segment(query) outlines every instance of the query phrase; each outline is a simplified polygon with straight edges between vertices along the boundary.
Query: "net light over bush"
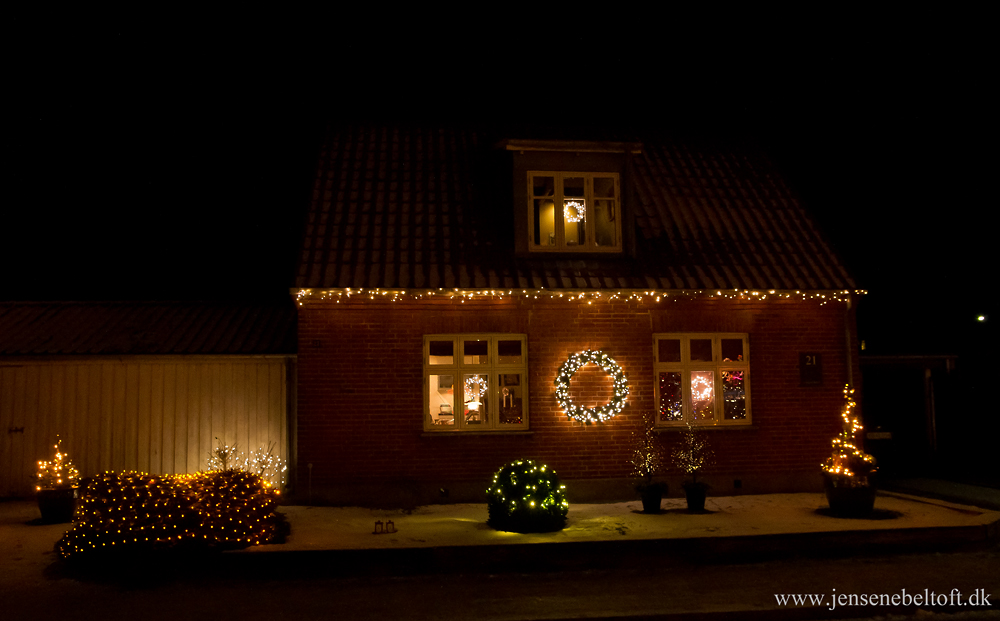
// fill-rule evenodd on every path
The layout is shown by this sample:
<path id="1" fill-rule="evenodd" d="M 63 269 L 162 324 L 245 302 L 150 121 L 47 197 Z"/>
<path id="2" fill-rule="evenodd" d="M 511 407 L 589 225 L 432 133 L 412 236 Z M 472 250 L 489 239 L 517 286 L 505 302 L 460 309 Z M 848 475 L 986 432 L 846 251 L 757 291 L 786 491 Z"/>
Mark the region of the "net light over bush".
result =
<path id="1" fill-rule="evenodd" d="M 265 476 L 281 472 L 250 459 L 237 459 L 234 447 L 224 446 L 212 450 L 209 466 L 214 470 L 182 475 L 155 475 L 137 472 L 106 472 L 88 479 L 81 493 L 82 500 L 74 525 L 57 544 L 59 555 L 67 559 L 123 550 L 127 551 L 202 548 L 238 548 L 267 543 L 277 539 L 284 533 L 284 518 L 275 511 L 280 493 Z"/>
<path id="2" fill-rule="evenodd" d="M 561 484 L 556 472 L 547 466 L 528 459 L 521 459 L 504 466 L 494 475 L 492 483 L 487 490 L 488 502 L 489 525 L 498 530 L 517 532 L 543 532 L 559 530 L 564 527 L 569 504 L 565 497 L 565 486 Z"/>

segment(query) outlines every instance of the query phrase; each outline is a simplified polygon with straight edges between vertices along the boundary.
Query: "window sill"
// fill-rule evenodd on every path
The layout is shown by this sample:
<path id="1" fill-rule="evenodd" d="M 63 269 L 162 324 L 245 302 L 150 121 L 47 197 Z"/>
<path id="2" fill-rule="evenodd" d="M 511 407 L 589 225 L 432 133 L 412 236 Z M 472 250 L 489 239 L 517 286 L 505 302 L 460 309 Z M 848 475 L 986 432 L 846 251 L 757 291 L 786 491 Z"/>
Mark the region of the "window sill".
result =
<path id="1" fill-rule="evenodd" d="M 420 436 L 425 438 L 432 437 L 457 437 L 480 436 L 530 436 L 535 434 L 530 430 L 498 430 L 496 431 L 460 431 L 424 432 Z"/>
<path id="2" fill-rule="evenodd" d="M 555 247 L 537 246 L 531 246 L 526 253 L 519 253 L 520 256 L 529 256 L 543 254 L 558 254 L 570 256 L 574 256 L 592 254 L 622 254 L 624 249 L 620 246 L 594 246 L 590 247 L 580 246 Z"/>
<path id="3" fill-rule="evenodd" d="M 693 426 L 694 430 L 699 432 L 704 431 L 724 431 L 728 430 L 743 431 L 755 431 L 760 428 L 755 424 L 741 425 L 731 425 L 697 425 Z M 687 425 L 680 425 L 678 426 L 658 426 L 653 429 L 655 433 L 685 432 L 687 429 Z"/>

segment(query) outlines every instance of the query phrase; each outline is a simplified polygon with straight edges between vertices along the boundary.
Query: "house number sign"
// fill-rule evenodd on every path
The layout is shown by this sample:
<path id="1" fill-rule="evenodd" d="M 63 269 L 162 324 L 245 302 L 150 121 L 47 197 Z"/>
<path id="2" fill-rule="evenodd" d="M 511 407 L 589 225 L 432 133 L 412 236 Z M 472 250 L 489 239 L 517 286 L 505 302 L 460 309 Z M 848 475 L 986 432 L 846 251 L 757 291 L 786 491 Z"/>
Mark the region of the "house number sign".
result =
<path id="1" fill-rule="evenodd" d="M 570 356 L 560 368 L 555 381 L 556 388 L 555 395 L 557 401 L 568 417 L 587 424 L 606 421 L 622 411 L 629 392 L 626 378 L 621 368 L 614 359 L 601 350 L 587 350 Z M 596 408 L 591 408 L 573 404 L 569 396 L 569 383 L 575 372 L 587 364 L 598 364 L 614 381 L 614 395 L 609 403 Z"/>
<path id="2" fill-rule="evenodd" d="M 822 384 L 822 359 L 820 353 L 808 352 L 799 352 L 800 385 L 805 386 Z"/>

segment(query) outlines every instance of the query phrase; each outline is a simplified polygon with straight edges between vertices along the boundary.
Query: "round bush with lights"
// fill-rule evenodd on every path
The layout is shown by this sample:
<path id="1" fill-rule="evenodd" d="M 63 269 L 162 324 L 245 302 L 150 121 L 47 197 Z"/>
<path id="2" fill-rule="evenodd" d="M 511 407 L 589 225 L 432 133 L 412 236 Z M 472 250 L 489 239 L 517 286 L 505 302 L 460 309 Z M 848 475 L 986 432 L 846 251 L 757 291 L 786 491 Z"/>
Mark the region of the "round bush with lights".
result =
<path id="1" fill-rule="evenodd" d="M 494 475 L 492 483 L 487 490 L 488 500 L 488 524 L 498 530 L 526 533 L 531 532 L 547 532 L 561 530 L 565 525 L 569 504 L 565 497 L 565 486 L 561 484 L 556 472 L 547 466 L 528 459 L 518 459 L 503 467 Z"/>
<path id="2" fill-rule="evenodd" d="M 607 354 L 599 350 L 587 350 L 570 356 L 559 370 L 555 381 L 557 401 L 568 417 L 587 424 L 606 421 L 621 412 L 625 404 L 629 391 L 626 378 L 620 366 Z M 611 376 L 614 384 L 614 395 L 608 403 L 595 409 L 573 404 L 569 396 L 569 383 L 572 377 L 581 367 L 592 363 L 598 365 Z"/>

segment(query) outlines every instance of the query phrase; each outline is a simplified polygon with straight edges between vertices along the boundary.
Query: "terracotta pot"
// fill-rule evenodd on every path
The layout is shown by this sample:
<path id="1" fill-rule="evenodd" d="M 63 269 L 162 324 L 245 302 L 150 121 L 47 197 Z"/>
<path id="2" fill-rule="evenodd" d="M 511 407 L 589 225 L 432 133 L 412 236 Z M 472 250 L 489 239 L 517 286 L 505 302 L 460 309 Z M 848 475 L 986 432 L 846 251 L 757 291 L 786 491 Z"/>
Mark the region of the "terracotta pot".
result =
<path id="1" fill-rule="evenodd" d="M 827 499 L 832 515 L 844 517 L 862 517 L 872 514 L 876 493 L 876 488 L 871 477 L 868 477 L 867 485 L 845 485 L 841 478 L 824 473 L 824 480 Z"/>
<path id="2" fill-rule="evenodd" d="M 77 491 L 76 487 L 68 489 L 45 489 L 37 491 L 36 497 L 43 521 L 47 523 L 63 523 L 72 521 L 75 510 Z"/>

